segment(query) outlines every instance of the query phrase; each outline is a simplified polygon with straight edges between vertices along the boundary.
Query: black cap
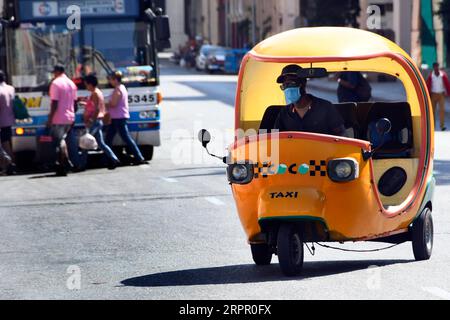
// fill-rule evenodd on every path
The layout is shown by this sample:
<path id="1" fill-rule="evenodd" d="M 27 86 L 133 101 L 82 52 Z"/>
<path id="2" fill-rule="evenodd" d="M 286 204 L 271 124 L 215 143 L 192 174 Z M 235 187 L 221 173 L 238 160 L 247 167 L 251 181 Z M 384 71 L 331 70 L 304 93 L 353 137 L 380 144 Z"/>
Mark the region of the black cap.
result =
<path id="1" fill-rule="evenodd" d="M 304 69 L 298 65 L 292 64 L 283 68 L 281 75 L 277 78 L 277 83 L 283 83 L 285 80 L 286 76 L 294 76 L 298 78 L 298 79 L 302 79 L 301 75 L 301 71 Z"/>
<path id="2" fill-rule="evenodd" d="M 53 71 L 54 72 L 64 73 L 65 71 L 65 70 L 64 66 L 60 65 L 55 65 Z"/>

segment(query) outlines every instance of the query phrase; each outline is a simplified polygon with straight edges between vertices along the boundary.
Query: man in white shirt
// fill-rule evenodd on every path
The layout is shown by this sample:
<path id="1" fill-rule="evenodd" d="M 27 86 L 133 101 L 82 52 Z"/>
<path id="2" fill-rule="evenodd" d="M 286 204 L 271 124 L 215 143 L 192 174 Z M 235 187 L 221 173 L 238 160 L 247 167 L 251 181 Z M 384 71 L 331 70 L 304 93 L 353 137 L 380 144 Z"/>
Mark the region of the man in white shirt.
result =
<path id="1" fill-rule="evenodd" d="M 433 108 L 435 115 L 439 104 L 439 108 L 440 126 L 442 131 L 446 131 L 445 122 L 445 100 L 447 95 L 450 95 L 450 83 L 447 75 L 444 71 L 440 69 L 439 63 L 433 63 L 433 71 L 430 75 L 427 80 L 427 84 L 431 97 Z"/>
<path id="2" fill-rule="evenodd" d="M 0 138 L 1 142 L 0 149 L 0 162 L 7 163 L 8 168 L 11 173 L 15 170 L 14 157 L 12 146 L 12 127 L 15 123 L 15 118 L 13 110 L 13 101 L 15 94 L 15 89 L 11 86 L 6 83 L 6 77 L 3 71 L 0 69 Z"/>

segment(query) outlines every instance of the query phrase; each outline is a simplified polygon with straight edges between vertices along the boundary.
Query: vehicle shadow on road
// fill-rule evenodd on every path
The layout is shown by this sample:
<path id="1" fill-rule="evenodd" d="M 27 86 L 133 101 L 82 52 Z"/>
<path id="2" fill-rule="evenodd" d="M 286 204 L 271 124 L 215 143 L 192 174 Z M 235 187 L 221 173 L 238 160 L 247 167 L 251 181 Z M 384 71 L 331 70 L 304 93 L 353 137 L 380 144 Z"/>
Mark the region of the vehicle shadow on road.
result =
<path id="1" fill-rule="evenodd" d="M 32 176 L 27 179 L 34 180 L 38 179 L 53 178 L 57 178 L 62 176 L 58 176 L 56 173 L 47 173 L 49 174 L 45 174 L 33 176 Z"/>
<path id="2" fill-rule="evenodd" d="M 294 278 L 289 278 L 282 275 L 278 264 L 274 264 L 267 266 L 245 265 L 237 265 L 207 268 L 192 269 L 152 274 L 123 280 L 121 284 L 125 286 L 134 287 L 156 287 L 179 286 L 209 285 L 222 284 L 257 283 L 263 282 L 301 280 L 312 278 L 329 276 L 361 270 L 367 269 L 372 266 L 380 267 L 389 265 L 409 263 L 414 262 L 414 260 L 361 260 L 357 261 L 337 261 L 315 262 L 305 262 L 304 269 L 301 276 Z"/>
<path id="3" fill-rule="evenodd" d="M 225 176 L 226 172 L 225 168 L 221 170 L 216 170 L 211 172 L 201 173 L 197 173 L 182 175 L 171 176 L 171 178 L 183 178 L 198 177 L 217 176 Z"/>

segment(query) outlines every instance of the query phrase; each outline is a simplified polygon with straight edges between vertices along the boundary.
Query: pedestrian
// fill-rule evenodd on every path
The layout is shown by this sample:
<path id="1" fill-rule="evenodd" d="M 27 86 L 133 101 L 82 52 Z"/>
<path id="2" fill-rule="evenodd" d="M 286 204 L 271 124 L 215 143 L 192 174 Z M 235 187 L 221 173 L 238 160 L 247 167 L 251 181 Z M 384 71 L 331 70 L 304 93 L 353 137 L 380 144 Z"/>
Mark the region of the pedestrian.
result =
<path id="1" fill-rule="evenodd" d="M 8 172 L 11 174 L 15 172 L 14 156 L 13 152 L 12 143 L 12 127 L 15 123 L 15 118 L 14 114 L 13 103 L 15 95 L 15 91 L 14 87 L 6 83 L 6 78 L 4 72 L 0 69 L 0 128 L 1 152 L 4 156 L 2 158 L 6 159 L 6 155 L 8 155 Z"/>
<path id="2" fill-rule="evenodd" d="M 134 158 L 134 164 L 138 165 L 147 163 L 141 153 L 141 152 L 135 142 L 130 135 L 127 123 L 130 117 L 128 99 L 128 93 L 126 88 L 122 83 L 122 75 L 118 70 L 109 75 L 108 79 L 110 84 L 114 89 L 111 99 L 106 105 L 109 115 L 111 119 L 111 123 L 108 127 L 106 137 L 106 142 L 111 148 L 112 146 L 113 140 L 117 132 L 133 154 Z"/>
<path id="3" fill-rule="evenodd" d="M 49 92 L 51 101 L 51 109 L 48 118 L 47 126 L 50 130 L 56 152 L 57 159 L 56 164 L 56 174 L 60 176 L 66 176 L 69 168 L 75 171 L 79 168 L 78 147 L 73 127 L 75 120 L 75 113 L 77 101 L 77 88 L 73 81 L 66 76 L 64 67 L 60 65 L 55 65 L 53 72 L 54 78 L 51 83 Z M 76 168 L 69 159 L 69 152 L 77 166 Z M 68 145 L 72 149 L 68 150 Z"/>
<path id="4" fill-rule="evenodd" d="M 338 98 L 339 103 L 352 102 L 366 102 L 370 100 L 371 96 L 371 88 L 368 82 L 360 72 L 341 72 L 338 77 L 338 82 L 339 84 L 337 92 Z"/>
<path id="5" fill-rule="evenodd" d="M 450 82 L 448 76 L 445 71 L 441 70 L 439 63 L 435 62 L 433 65 L 433 72 L 428 76 L 427 81 L 427 86 L 430 93 L 434 114 L 436 115 L 437 108 L 439 104 L 439 109 L 440 127 L 442 131 L 446 131 L 445 120 L 445 102 L 446 96 L 450 96 Z"/>
<path id="6" fill-rule="evenodd" d="M 93 73 L 84 78 L 85 87 L 91 94 L 85 104 L 84 121 L 86 127 L 89 133 L 94 136 L 98 144 L 99 148 L 103 151 L 107 158 L 108 162 L 108 169 L 114 170 L 120 163 L 120 161 L 111 149 L 105 142 L 103 136 L 103 121 L 106 111 L 104 97 L 102 92 L 98 87 L 98 79 Z M 85 168 L 87 160 L 87 151 L 83 151 L 83 168 Z"/>

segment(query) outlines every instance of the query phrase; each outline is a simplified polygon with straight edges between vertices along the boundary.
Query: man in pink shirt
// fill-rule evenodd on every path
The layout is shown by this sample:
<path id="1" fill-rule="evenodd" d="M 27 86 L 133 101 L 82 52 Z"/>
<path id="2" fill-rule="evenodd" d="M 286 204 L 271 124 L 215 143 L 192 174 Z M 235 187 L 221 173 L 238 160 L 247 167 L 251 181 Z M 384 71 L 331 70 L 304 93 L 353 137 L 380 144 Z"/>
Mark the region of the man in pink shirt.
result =
<path id="1" fill-rule="evenodd" d="M 51 134 L 53 138 L 57 154 L 57 175 L 61 175 L 63 176 L 67 174 L 67 166 L 72 167 L 72 165 L 69 160 L 69 156 L 67 147 L 67 143 L 74 144 L 70 142 L 73 140 L 72 134 L 74 134 L 71 129 L 75 121 L 75 114 L 77 95 L 77 88 L 73 81 L 67 77 L 63 66 L 57 66 L 54 67 L 54 78 L 50 86 L 51 109 L 48 119 L 47 125 L 50 129 Z M 76 148 L 76 152 L 78 152 L 77 145 Z"/>

